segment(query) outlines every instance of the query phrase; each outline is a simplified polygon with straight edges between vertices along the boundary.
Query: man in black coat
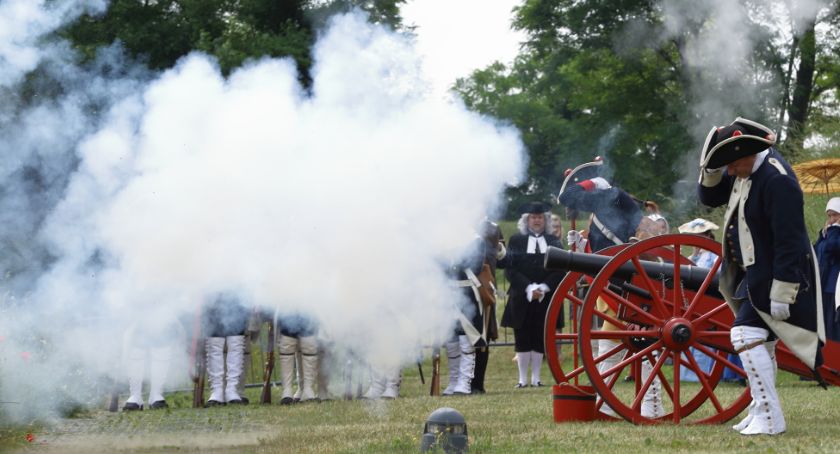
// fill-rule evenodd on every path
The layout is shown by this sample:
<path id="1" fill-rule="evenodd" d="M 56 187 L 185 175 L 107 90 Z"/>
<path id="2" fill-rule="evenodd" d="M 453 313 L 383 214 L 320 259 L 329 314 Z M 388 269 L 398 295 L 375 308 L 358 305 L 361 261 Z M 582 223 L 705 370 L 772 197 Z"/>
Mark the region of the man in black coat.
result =
<path id="1" fill-rule="evenodd" d="M 540 372 L 544 351 L 544 327 L 547 310 L 552 295 L 565 273 L 555 270 L 550 272 L 544 268 L 544 256 L 549 246 L 562 248 L 561 240 L 546 232 L 546 227 L 551 222 L 548 204 L 537 202 L 526 206 L 518 224 L 519 232 L 510 238 L 504 263 L 505 275 L 509 282 L 508 301 L 502 317 L 502 327 L 513 327 L 519 372 L 517 388 L 526 387 L 528 383 L 527 376 L 528 366 L 531 366 L 531 386 L 542 386 L 540 379 Z"/>
<path id="2" fill-rule="evenodd" d="M 780 338 L 801 361 L 814 370 L 822 363 L 820 349 L 825 340 L 823 319 L 814 256 L 804 222 L 803 195 L 793 170 L 774 148 L 775 135 L 768 127 L 739 117 L 732 124 L 711 130 L 701 151 L 701 168 L 698 188 L 700 201 L 711 208 L 728 204 L 724 218 L 723 259 L 719 290 L 736 314 L 731 333 L 731 341 L 747 372 L 753 400 L 748 416 L 733 428 L 745 435 L 764 434 L 774 435 L 786 431 L 786 425 L 775 386 L 775 339 Z"/>

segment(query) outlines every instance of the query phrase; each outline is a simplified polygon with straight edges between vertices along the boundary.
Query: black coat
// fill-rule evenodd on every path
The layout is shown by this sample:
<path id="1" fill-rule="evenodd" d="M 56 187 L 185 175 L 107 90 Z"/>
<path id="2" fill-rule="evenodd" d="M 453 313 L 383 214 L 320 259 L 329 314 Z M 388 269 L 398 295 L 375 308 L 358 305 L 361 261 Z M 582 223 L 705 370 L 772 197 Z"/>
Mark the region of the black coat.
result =
<path id="1" fill-rule="evenodd" d="M 634 234 L 641 220 L 642 215 L 639 204 L 626 192 L 618 188 L 585 190 L 580 184 L 573 184 L 566 188 L 559 198 L 561 204 L 572 209 L 590 212 L 594 214 L 606 228 L 614 234 L 621 243 L 626 243 Z M 619 244 L 608 238 L 593 222 L 589 230 L 588 240 L 593 252 L 607 247 Z"/>
<path id="2" fill-rule="evenodd" d="M 505 269 L 505 275 L 509 282 L 508 299 L 502 318 L 501 326 L 517 329 L 523 328 L 526 318 L 540 319 L 544 322 L 549 302 L 554 291 L 564 276 L 565 272 L 555 270 L 551 271 L 544 269 L 544 252 L 527 254 L 528 235 L 517 233 L 510 238 L 507 249 L 507 254 L 500 266 Z M 532 283 L 544 283 L 550 288 L 542 302 L 527 302 L 525 288 Z M 556 236 L 547 234 L 545 238 L 547 245 L 563 249 L 561 242 Z"/>
<path id="3" fill-rule="evenodd" d="M 819 348 L 823 339 L 817 339 L 819 301 L 821 300 L 820 289 L 816 288 L 816 266 L 805 224 L 803 194 L 793 171 L 780 154 L 771 148 L 765 160 L 748 179 L 749 187 L 743 209 L 745 222 L 754 245 L 746 258 L 746 281 L 750 302 L 773 331 L 804 363 L 812 367 L 821 363 Z M 718 184 L 711 186 L 699 185 L 699 197 L 703 204 L 714 207 L 730 203 L 730 198 L 744 197 L 743 190 L 739 195 L 735 190 L 736 178 L 725 173 Z M 784 321 L 773 321 L 770 316 L 771 289 L 782 286 L 796 288 L 795 303 L 790 305 L 790 318 Z M 721 275 L 726 277 L 730 267 L 738 266 L 731 262 L 733 246 L 727 245 L 728 231 L 722 235 L 723 247 L 723 261 Z M 725 288 L 725 280 L 722 276 L 720 287 L 723 294 L 735 294 L 733 288 Z M 740 216 L 737 210 L 730 217 Z M 734 223 L 733 228 L 738 229 L 738 223 Z M 731 224 L 726 219 L 724 225 Z"/>

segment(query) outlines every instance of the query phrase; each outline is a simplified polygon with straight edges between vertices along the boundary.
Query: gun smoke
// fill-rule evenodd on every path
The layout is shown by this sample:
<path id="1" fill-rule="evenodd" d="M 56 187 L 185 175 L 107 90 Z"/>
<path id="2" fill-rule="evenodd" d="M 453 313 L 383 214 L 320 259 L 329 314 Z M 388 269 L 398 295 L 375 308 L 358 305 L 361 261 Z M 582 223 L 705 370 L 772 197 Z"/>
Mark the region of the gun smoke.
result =
<path id="1" fill-rule="evenodd" d="M 64 7 L 46 9 L 44 2 L 3 2 L 27 9 L 43 26 L 26 28 L 12 49 L 0 48 L 0 95 L 0 142 L 5 159 L 0 171 L 4 286 L 0 325 L 0 400 L 23 403 L 0 408 L 0 412 L 14 420 L 55 415 L 59 403 L 101 402 L 101 378 L 125 379 L 118 365 L 126 332 L 192 316 L 202 303 L 220 293 L 235 293 L 245 305 L 309 314 L 319 326 L 319 334 L 377 368 L 391 368 L 413 362 L 422 346 L 448 338 L 460 304 L 458 293 L 447 283 L 441 263 L 461 256 L 481 218 L 496 209 L 503 186 L 520 182 L 526 165 L 517 130 L 468 111 L 460 103 L 431 99 L 409 38 L 366 22 L 360 13 L 334 17 L 314 48 L 313 86 L 307 92 L 299 85 L 293 60 L 267 58 L 250 62 L 225 79 L 211 57 L 195 53 L 160 75 L 124 59 L 114 46 L 89 65 L 80 66 L 67 43 L 53 42 L 48 50 L 31 43 L 85 11 L 102 10 L 102 2 L 54 2 Z M 18 94 L 22 79 L 34 68 L 44 68 L 45 83 L 61 94 L 40 98 Z M 185 354 L 173 360 L 172 386 L 186 382 Z M 172 338 L 186 352 L 191 334 L 184 329 Z M 14 22 L 10 9 L 0 7 L 0 24 Z M 31 55 L 23 62 L 8 57 L 20 53 Z"/>

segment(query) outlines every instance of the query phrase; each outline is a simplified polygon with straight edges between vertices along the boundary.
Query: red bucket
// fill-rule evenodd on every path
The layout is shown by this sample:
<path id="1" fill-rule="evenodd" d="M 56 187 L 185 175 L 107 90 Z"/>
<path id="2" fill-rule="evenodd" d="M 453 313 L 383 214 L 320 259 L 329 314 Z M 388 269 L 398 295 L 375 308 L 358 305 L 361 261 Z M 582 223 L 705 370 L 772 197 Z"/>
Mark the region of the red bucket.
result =
<path id="1" fill-rule="evenodd" d="M 556 423 L 582 421 L 595 421 L 595 412 L 596 394 L 594 388 L 590 386 L 574 385 L 567 383 L 553 385 L 553 409 L 554 419 Z"/>

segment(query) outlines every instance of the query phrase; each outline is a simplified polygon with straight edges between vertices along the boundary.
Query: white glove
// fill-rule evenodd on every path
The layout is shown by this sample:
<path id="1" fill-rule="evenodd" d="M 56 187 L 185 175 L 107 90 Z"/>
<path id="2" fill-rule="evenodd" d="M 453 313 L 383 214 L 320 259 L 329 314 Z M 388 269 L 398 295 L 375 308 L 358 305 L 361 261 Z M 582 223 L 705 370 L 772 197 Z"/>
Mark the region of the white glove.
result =
<path id="1" fill-rule="evenodd" d="M 570 248 L 574 247 L 577 252 L 584 252 L 587 241 L 582 235 L 579 231 L 573 230 L 569 230 L 567 234 L 567 244 Z"/>
<path id="2" fill-rule="evenodd" d="M 771 312 L 771 316 L 774 320 L 781 321 L 788 319 L 790 316 L 790 309 L 789 304 L 784 303 L 771 300 L 771 306 L 770 308 Z"/>
<path id="3" fill-rule="evenodd" d="M 597 178 L 592 178 L 590 181 L 594 184 L 596 189 L 603 190 L 610 189 L 611 185 L 602 177 L 595 177 Z"/>

